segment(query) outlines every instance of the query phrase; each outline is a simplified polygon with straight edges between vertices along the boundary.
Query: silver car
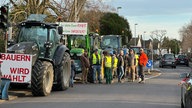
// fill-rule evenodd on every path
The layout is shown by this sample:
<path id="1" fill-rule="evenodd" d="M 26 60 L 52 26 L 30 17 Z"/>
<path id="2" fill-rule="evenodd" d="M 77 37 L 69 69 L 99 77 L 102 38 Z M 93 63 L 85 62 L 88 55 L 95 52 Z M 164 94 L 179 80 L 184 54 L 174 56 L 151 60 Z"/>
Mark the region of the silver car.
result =
<path id="1" fill-rule="evenodd" d="M 161 58 L 159 62 L 159 67 L 162 68 L 166 66 L 171 66 L 172 68 L 176 68 L 176 60 L 174 54 L 164 54 Z"/>

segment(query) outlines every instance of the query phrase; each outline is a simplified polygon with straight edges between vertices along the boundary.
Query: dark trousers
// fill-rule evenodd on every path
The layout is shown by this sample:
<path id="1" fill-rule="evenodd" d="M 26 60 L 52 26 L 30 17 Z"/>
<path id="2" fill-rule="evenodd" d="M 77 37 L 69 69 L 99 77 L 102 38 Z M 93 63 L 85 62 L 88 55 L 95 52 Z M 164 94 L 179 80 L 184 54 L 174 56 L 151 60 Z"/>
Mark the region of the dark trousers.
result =
<path id="1" fill-rule="evenodd" d="M 139 64 L 139 69 L 138 73 L 140 78 L 141 78 L 142 81 L 144 81 L 144 66 Z"/>
<path id="2" fill-rule="evenodd" d="M 70 87 L 73 87 L 74 82 L 73 81 L 75 74 L 75 65 L 73 64 L 71 64 L 71 70 L 70 83 Z"/>
<path id="3" fill-rule="evenodd" d="M 105 72 L 106 84 L 111 84 L 112 76 L 112 72 L 111 68 L 107 67 L 105 67 L 104 72 Z"/>

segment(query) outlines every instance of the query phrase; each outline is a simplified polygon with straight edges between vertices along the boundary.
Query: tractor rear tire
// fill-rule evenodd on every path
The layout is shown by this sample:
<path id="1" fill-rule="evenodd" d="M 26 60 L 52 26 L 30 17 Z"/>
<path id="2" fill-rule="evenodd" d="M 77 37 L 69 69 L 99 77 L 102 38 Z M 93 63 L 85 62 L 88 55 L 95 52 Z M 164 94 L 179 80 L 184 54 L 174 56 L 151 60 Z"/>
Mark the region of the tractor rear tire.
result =
<path id="1" fill-rule="evenodd" d="M 54 86 L 54 88 L 53 86 L 54 90 L 62 91 L 68 89 L 70 84 L 71 72 L 71 61 L 69 53 L 65 52 L 61 63 L 55 70 L 57 74 L 57 82 Z"/>
<path id="2" fill-rule="evenodd" d="M 49 95 L 52 89 L 53 83 L 53 78 L 54 76 L 53 71 L 54 73 L 53 68 L 53 67 L 51 63 L 46 61 L 42 61 L 38 60 L 33 67 L 32 71 L 31 86 L 33 96 L 45 96 Z"/>

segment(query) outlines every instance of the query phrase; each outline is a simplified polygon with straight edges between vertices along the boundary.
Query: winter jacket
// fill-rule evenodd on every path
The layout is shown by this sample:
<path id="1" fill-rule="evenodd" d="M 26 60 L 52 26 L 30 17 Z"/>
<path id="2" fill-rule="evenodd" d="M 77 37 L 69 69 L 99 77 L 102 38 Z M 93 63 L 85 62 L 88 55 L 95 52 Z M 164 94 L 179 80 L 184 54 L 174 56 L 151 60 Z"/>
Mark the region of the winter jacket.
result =
<path id="1" fill-rule="evenodd" d="M 82 63 L 82 68 L 89 68 L 90 66 L 89 60 L 88 57 L 87 58 L 84 54 L 80 57 L 81 65 Z"/>
<path id="2" fill-rule="evenodd" d="M 139 57 L 139 65 L 146 66 L 147 62 L 148 62 L 148 58 L 146 54 L 145 53 L 141 53 Z"/>

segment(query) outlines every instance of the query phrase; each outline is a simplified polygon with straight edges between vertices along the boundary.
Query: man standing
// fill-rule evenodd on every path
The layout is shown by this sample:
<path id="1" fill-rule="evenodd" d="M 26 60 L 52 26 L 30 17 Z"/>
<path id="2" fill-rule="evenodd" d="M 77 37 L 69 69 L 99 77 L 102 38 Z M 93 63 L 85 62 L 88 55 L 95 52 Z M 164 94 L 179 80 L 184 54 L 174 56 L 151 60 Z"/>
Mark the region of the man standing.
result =
<path id="1" fill-rule="evenodd" d="M 116 54 L 116 52 L 114 52 L 114 54 L 112 56 L 112 76 L 115 77 L 117 76 L 117 66 L 118 60 Z"/>
<path id="2" fill-rule="evenodd" d="M 139 62 L 139 77 L 142 79 L 138 82 L 140 83 L 144 83 L 144 68 L 146 65 L 148 61 L 148 57 L 147 56 L 144 52 L 144 51 L 141 47 L 140 51 Z"/>
<path id="3" fill-rule="evenodd" d="M 128 74 L 129 72 L 128 77 L 128 82 L 130 77 L 132 83 L 133 82 L 135 81 L 135 69 L 136 61 L 134 53 L 132 49 L 129 49 L 129 52 L 127 60 L 128 62 L 127 61 L 128 69 Z"/>
<path id="4" fill-rule="evenodd" d="M 107 50 L 106 53 L 104 56 L 104 71 L 106 80 L 106 84 L 111 84 L 112 76 L 112 69 L 111 71 L 112 67 L 112 58 Z"/>
<path id="5" fill-rule="evenodd" d="M 83 85 L 84 83 L 88 83 L 87 80 L 87 76 L 90 65 L 88 55 L 87 49 L 86 51 L 85 49 L 84 54 L 81 55 L 80 59 L 82 66 L 82 76 L 81 77 Z"/>
<path id="6" fill-rule="evenodd" d="M 136 61 L 135 70 L 135 79 L 136 81 L 139 77 L 138 76 L 138 64 L 139 56 L 133 49 L 135 56 Z"/>
<path id="7" fill-rule="evenodd" d="M 121 49 L 120 54 L 118 58 L 118 74 L 119 72 L 118 77 L 118 82 L 121 83 L 122 83 L 122 78 L 124 74 L 124 64 L 123 53 L 123 49 L 122 51 Z"/>
<path id="8" fill-rule="evenodd" d="M 91 57 L 91 61 L 90 59 L 91 63 L 91 65 L 93 69 L 93 80 L 95 84 L 96 82 L 96 73 L 97 71 L 97 75 L 98 77 L 99 83 L 103 83 L 101 81 L 101 57 L 99 53 L 98 55 L 98 49 L 96 49 Z"/>

